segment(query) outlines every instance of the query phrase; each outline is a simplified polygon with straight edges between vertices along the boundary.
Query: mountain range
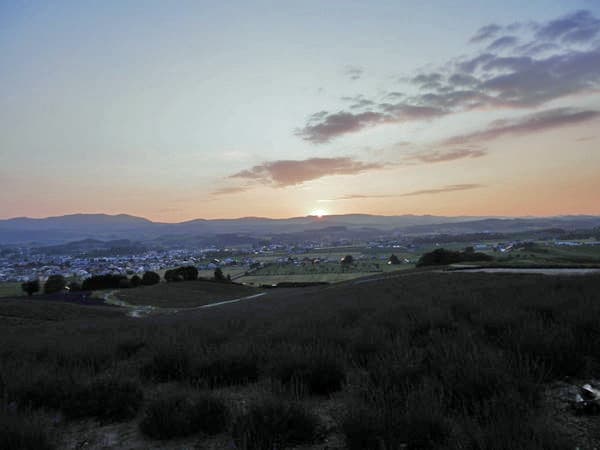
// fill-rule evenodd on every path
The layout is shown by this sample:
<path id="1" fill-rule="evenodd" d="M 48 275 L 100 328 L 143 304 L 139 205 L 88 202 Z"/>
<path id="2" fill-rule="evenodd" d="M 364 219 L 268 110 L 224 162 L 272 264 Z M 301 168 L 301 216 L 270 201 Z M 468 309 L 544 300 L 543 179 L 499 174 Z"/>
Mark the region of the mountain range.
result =
<path id="1" fill-rule="evenodd" d="M 139 241 L 187 237 L 216 237 L 220 235 L 243 235 L 257 237 L 302 233 L 308 236 L 315 233 L 355 232 L 365 234 L 388 234 L 421 235 L 442 233 L 451 234 L 490 232 L 517 232 L 556 228 L 567 230 L 596 228 L 600 226 L 600 216 L 587 216 L 583 215 L 547 217 L 508 218 L 461 216 L 457 217 L 418 215 L 383 216 L 362 214 L 332 215 L 320 217 L 309 216 L 279 219 L 248 217 L 233 219 L 198 219 L 177 223 L 163 223 L 125 214 L 114 215 L 100 214 L 75 214 L 44 218 L 30 218 L 24 217 L 0 220 L 0 244 L 56 244 L 85 239 L 115 240 L 124 239 Z"/>

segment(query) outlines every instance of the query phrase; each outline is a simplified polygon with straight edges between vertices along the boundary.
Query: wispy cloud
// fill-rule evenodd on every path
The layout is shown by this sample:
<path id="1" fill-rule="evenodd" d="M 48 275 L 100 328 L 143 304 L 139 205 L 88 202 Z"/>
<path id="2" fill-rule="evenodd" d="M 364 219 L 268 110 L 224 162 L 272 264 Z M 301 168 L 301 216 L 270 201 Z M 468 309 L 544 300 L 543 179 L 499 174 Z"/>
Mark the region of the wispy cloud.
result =
<path id="1" fill-rule="evenodd" d="M 506 35 L 508 36 L 503 36 L 495 40 L 490 44 L 488 45 L 487 50 L 490 51 L 495 51 L 513 47 L 518 43 L 518 38 L 514 36 L 510 36 Z"/>
<path id="2" fill-rule="evenodd" d="M 499 33 L 502 29 L 501 25 L 494 24 L 490 24 L 480 28 L 476 33 L 470 40 L 470 42 L 475 43 L 479 43 L 479 42 L 491 39 Z"/>
<path id="3" fill-rule="evenodd" d="M 278 187 L 283 187 L 300 184 L 309 181 L 332 175 L 351 175 L 384 168 L 386 165 L 382 163 L 371 163 L 358 161 L 350 157 L 338 157 L 336 158 L 311 158 L 304 160 L 280 160 L 268 162 L 256 165 L 249 169 L 241 171 L 230 176 L 229 178 L 250 180 L 261 183 L 268 184 Z"/>
<path id="4" fill-rule="evenodd" d="M 419 190 L 404 193 L 390 194 L 349 194 L 336 197 L 329 199 L 321 199 L 317 202 L 330 202 L 335 201 L 356 200 L 371 199 L 392 198 L 407 197 L 411 196 L 428 195 L 440 194 L 449 192 L 469 190 L 485 187 L 483 184 L 456 184 L 454 185 L 448 185 L 438 188 Z"/>
<path id="5" fill-rule="evenodd" d="M 347 194 L 349 195 L 338 196 L 340 197 L 336 197 L 332 200 L 350 200 L 363 199 L 386 198 L 391 198 L 400 196 L 397 194 L 370 194 L 372 195 L 366 194 Z"/>
<path id="6" fill-rule="evenodd" d="M 597 139 L 596 138 L 596 136 L 583 136 L 576 139 L 574 139 L 578 142 L 583 142 L 593 140 Z"/>
<path id="7" fill-rule="evenodd" d="M 351 80 L 357 80 L 361 78 L 365 70 L 361 67 L 352 65 L 349 65 L 344 67 L 344 74 Z"/>
<path id="8" fill-rule="evenodd" d="M 487 154 L 486 150 L 479 148 L 456 148 L 458 149 L 444 150 L 429 150 L 416 153 L 405 158 L 405 161 L 414 161 L 422 163 L 434 163 L 452 161 L 462 159 L 469 159 L 478 158 L 486 155 Z"/>
<path id="9" fill-rule="evenodd" d="M 458 184 L 454 185 L 449 185 L 439 188 L 432 189 L 418 190 L 399 195 L 403 197 L 410 196 L 430 195 L 437 194 L 441 194 L 451 192 L 469 190 L 476 189 L 484 187 L 484 185 L 478 184 Z"/>
<path id="10" fill-rule="evenodd" d="M 492 122 L 489 127 L 483 130 L 467 134 L 452 137 L 443 142 L 447 145 L 452 145 L 478 143 L 495 139 L 505 135 L 521 135 L 567 126 L 581 123 L 600 118 L 600 111 L 590 110 L 579 110 L 572 108 L 558 108 L 534 113 L 518 119 L 509 120 L 505 119 Z"/>
<path id="11" fill-rule="evenodd" d="M 333 138 L 346 134 L 359 131 L 368 127 L 385 123 L 398 123 L 432 118 L 445 114 L 438 108 L 410 105 L 402 103 L 393 104 L 385 103 L 378 106 L 382 110 L 378 112 L 369 111 L 358 113 L 341 111 L 337 113 L 327 113 L 317 117 L 313 115 L 311 120 L 301 129 L 296 130 L 296 134 L 306 140 L 317 144 L 329 142 Z"/>
<path id="12" fill-rule="evenodd" d="M 478 30 L 470 41 L 484 47 L 468 56 L 453 58 L 435 70 L 424 71 L 415 75 L 402 77 L 403 82 L 409 84 L 407 92 L 400 92 L 395 85 L 388 92 L 371 98 L 361 96 L 348 108 L 333 112 L 324 110 L 310 117 L 304 126 L 295 133 L 306 141 L 317 144 L 328 142 L 340 136 L 384 124 L 400 124 L 412 121 L 430 120 L 451 114 L 480 109 L 529 109 L 538 108 L 549 102 L 569 95 L 600 91 L 600 42 L 594 39 L 600 38 L 600 20 L 588 11 L 577 11 L 547 22 L 539 23 L 516 23 L 508 25 L 491 24 Z"/>
<path id="13" fill-rule="evenodd" d="M 561 40 L 568 43 L 588 42 L 595 37 L 600 34 L 600 19 L 596 18 L 589 11 L 581 10 L 561 17 L 544 24 L 537 29 L 536 38 L 544 40 Z"/>
<path id="14" fill-rule="evenodd" d="M 247 186 L 229 186 L 231 187 L 227 187 L 219 188 L 211 192 L 211 195 L 216 196 L 226 195 L 244 192 L 250 188 Z"/>

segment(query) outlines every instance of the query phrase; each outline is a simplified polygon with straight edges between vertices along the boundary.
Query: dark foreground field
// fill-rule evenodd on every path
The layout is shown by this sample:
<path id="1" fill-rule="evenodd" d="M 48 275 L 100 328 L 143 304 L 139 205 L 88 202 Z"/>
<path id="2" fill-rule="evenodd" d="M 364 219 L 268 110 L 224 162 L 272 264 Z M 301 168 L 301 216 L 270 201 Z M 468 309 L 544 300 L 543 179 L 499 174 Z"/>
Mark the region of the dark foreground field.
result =
<path id="1" fill-rule="evenodd" d="M 535 275 L 430 272 L 402 274 L 372 281 L 306 288 L 272 289 L 262 298 L 213 308 L 137 319 L 126 317 L 120 309 L 21 299 L 0 300 L 0 449 L 89 448 L 181 448 L 228 449 L 338 448 L 382 450 L 443 448 L 458 449 L 544 449 L 593 448 L 600 445 L 600 416 L 576 416 L 561 396 L 567 387 L 600 378 L 600 276 L 554 277 Z"/>
<path id="2" fill-rule="evenodd" d="M 260 291 L 254 288 L 234 283 L 223 283 L 206 280 L 197 280 L 172 283 L 162 283 L 152 286 L 143 286 L 133 289 L 120 290 L 117 295 L 119 299 L 133 305 L 151 305 L 163 308 L 186 308 L 199 306 L 216 302 L 226 301 L 255 294 Z"/>

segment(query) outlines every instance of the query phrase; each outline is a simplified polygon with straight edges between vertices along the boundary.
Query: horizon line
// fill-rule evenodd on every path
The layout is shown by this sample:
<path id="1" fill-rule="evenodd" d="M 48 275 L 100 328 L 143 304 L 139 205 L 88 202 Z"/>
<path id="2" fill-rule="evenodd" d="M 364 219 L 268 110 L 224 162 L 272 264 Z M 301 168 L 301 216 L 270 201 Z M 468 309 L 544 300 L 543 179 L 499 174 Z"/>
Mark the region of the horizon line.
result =
<path id="1" fill-rule="evenodd" d="M 147 217 L 126 213 L 82 212 L 58 215 L 44 216 L 40 217 L 24 216 L 20 216 L 0 218 L 0 222 L 15 220 L 40 220 L 55 219 L 76 216 L 94 216 L 117 217 L 124 216 L 136 219 L 145 220 L 154 224 L 179 224 L 201 220 L 206 221 L 225 221 L 246 220 L 250 219 L 259 220 L 289 220 L 307 218 L 324 219 L 328 217 L 362 216 L 387 218 L 404 217 L 434 217 L 454 219 L 461 218 L 477 220 L 494 219 L 536 219 L 566 217 L 600 217 L 600 212 L 596 214 L 570 213 L 565 214 L 512 216 L 508 215 L 472 215 L 466 214 L 446 215 L 424 214 L 414 214 L 410 213 L 402 214 L 380 214 L 358 213 L 328 214 L 321 216 L 308 214 L 301 216 L 275 217 L 257 216 L 246 216 L 226 218 L 227 217 L 205 218 L 199 217 L 177 221 L 170 222 L 162 221 L 156 221 Z"/>

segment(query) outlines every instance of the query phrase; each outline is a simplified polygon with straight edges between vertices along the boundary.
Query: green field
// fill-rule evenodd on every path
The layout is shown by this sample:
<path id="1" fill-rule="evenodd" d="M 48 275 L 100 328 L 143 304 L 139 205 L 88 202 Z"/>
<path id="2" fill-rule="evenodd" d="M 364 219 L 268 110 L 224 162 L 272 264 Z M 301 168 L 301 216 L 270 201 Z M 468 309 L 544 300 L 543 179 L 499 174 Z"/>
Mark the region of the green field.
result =
<path id="1" fill-rule="evenodd" d="M 389 265 L 381 263 L 378 269 L 368 264 L 358 264 L 351 268 L 342 270 L 339 264 L 324 264 L 312 266 L 269 266 L 258 270 L 236 280 L 241 283 L 252 284 L 257 286 L 263 284 L 276 284 L 282 282 L 323 282 L 334 283 L 379 274 L 386 274 L 411 269 L 415 266 L 411 264 Z"/>
<path id="2" fill-rule="evenodd" d="M 538 244 L 530 248 L 517 250 L 504 254 L 494 253 L 493 255 L 497 260 L 486 265 L 510 265 L 527 267 L 528 266 L 547 266 L 580 267 L 596 267 L 600 266 L 600 246 L 596 245 L 583 245 L 574 247 L 556 246 Z"/>
<path id="3" fill-rule="evenodd" d="M 21 283 L 11 282 L 5 283 L 0 283 L 0 297 L 10 297 L 21 296 L 25 295 L 21 288 Z"/>

